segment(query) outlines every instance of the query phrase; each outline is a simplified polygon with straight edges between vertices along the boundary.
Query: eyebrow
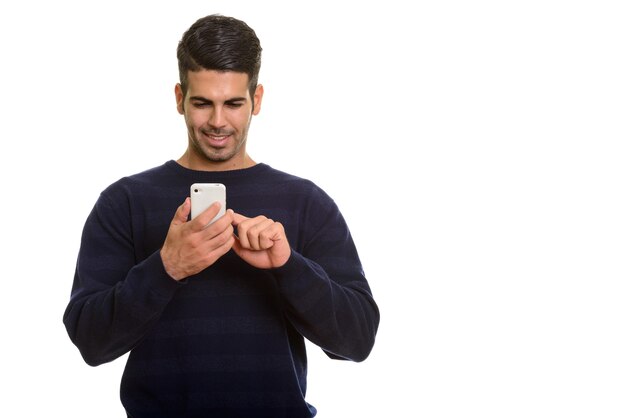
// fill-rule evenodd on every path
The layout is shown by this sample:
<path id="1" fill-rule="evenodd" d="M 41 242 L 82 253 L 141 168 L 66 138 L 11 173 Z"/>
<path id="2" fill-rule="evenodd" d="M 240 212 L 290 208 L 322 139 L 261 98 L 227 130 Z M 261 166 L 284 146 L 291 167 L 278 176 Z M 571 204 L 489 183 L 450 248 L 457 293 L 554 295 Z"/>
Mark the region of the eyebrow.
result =
<path id="1" fill-rule="evenodd" d="M 208 99 L 201 96 L 192 96 L 188 99 L 191 101 L 197 101 L 205 103 L 213 103 L 213 101 Z M 231 103 L 243 101 L 245 101 L 248 99 L 245 97 L 235 97 L 226 100 L 225 103 Z"/>

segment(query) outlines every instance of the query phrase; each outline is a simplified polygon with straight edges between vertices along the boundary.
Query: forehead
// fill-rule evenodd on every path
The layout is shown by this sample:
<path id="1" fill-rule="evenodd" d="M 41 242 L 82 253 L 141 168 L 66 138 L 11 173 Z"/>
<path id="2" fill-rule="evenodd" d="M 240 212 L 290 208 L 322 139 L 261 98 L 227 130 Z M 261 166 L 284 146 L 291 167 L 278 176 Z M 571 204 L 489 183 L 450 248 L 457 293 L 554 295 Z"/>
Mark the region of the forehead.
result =
<path id="1" fill-rule="evenodd" d="M 249 97 L 248 86 L 248 75 L 244 73 L 229 71 L 201 70 L 196 72 L 188 71 L 188 92 L 187 96 L 201 96 L 210 99 L 222 99 L 226 100 L 232 97 Z"/>

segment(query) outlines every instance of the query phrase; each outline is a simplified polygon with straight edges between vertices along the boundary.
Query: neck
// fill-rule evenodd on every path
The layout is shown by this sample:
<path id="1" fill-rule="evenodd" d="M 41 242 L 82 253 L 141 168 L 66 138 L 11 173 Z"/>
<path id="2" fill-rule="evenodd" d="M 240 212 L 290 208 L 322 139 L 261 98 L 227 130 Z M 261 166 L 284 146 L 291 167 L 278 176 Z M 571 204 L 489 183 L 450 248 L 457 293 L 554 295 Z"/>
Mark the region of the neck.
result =
<path id="1" fill-rule="evenodd" d="M 188 169 L 199 171 L 225 171 L 242 169 L 251 167 L 257 164 L 255 161 L 251 159 L 249 155 L 245 153 L 240 157 L 236 156 L 226 161 L 210 161 L 206 159 L 199 159 L 187 150 L 177 161 L 178 164 Z"/>

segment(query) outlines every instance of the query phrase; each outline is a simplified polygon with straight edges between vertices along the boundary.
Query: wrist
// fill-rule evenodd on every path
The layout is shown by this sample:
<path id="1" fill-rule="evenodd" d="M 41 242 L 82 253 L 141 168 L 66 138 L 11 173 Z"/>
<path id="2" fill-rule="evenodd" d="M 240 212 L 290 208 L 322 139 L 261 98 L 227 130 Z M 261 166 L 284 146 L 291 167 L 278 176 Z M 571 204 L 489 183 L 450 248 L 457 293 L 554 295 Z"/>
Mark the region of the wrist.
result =
<path id="1" fill-rule="evenodd" d="M 168 257 L 164 249 L 160 249 L 160 255 L 162 264 L 165 271 L 169 277 L 178 282 L 186 277 L 183 272 L 173 266 L 173 263 L 169 262 Z"/>

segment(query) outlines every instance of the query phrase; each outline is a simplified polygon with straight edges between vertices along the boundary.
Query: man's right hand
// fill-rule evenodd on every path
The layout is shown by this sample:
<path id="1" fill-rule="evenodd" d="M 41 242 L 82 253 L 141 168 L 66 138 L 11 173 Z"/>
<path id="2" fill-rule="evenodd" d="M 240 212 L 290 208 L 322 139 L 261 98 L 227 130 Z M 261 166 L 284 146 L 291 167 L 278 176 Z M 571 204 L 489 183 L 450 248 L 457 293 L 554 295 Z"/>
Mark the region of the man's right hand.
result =
<path id="1" fill-rule="evenodd" d="M 188 218 L 191 208 L 190 198 L 187 198 L 183 204 L 178 208 L 170 225 L 166 239 L 160 253 L 165 270 L 172 278 L 178 281 L 200 272 L 214 263 L 231 249 L 235 240 L 233 226 L 233 210 L 228 210 L 225 215 L 208 226 L 209 222 L 216 216 L 220 208 L 220 204 L 216 202 L 203 212 L 192 220 L 188 222 Z"/>

